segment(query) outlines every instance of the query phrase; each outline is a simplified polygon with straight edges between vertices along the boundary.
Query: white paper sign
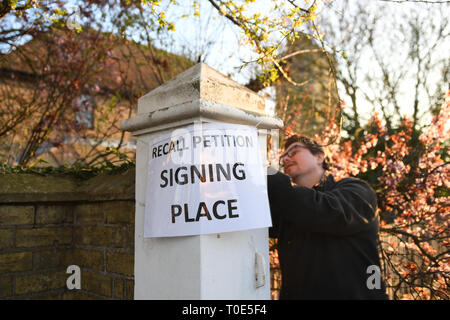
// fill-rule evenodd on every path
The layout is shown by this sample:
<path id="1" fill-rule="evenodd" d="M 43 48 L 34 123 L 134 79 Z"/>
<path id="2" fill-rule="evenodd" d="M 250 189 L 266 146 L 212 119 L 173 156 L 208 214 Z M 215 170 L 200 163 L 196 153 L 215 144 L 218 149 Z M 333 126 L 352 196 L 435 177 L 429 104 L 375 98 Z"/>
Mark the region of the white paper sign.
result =
<path id="1" fill-rule="evenodd" d="M 144 237 L 165 237 L 219 233 L 258 228 L 271 227 L 271 221 L 266 184 L 266 178 L 261 161 L 256 128 L 242 125 L 202 123 L 189 126 L 155 138 L 149 145 L 149 154 L 145 216 Z"/>

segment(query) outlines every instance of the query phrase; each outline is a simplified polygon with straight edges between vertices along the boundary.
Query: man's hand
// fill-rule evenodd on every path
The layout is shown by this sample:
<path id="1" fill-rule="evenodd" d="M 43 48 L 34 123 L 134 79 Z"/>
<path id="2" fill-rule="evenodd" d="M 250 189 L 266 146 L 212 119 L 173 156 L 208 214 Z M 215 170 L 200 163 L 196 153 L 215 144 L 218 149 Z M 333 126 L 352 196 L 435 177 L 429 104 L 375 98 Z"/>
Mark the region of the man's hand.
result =
<path id="1" fill-rule="evenodd" d="M 275 167 L 269 166 L 267 168 L 267 173 L 265 173 L 269 176 L 270 175 L 274 175 L 278 173 L 279 171 L 274 168 Z"/>

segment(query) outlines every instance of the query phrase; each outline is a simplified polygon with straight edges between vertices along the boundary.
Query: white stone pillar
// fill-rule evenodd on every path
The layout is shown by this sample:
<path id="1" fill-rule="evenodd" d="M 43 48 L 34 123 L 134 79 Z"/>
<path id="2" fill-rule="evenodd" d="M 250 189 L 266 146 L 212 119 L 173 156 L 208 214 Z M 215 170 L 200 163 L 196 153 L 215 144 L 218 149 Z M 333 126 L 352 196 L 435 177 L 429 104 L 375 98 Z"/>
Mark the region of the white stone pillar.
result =
<path id="1" fill-rule="evenodd" d="M 258 135 L 263 163 L 266 163 L 266 129 L 282 128 L 281 120 L 265 116 L 265 100 L 253 92 L 224 76 L 215 70 L 204 64 L 197 64 L 139 99 L 137 116 L 123 121 L 120 127 L 137 137 L 136 185 L 135 248 L 135 299 L 270 299 L 270 278 L 267 228 L 227 233 L 180 237 L 154 238 L 144 238 L 144 219 L 149 142 L 153 137 L 193 123 L 203 122 L 236 123 L 256 126 L 259 130 Z"/>

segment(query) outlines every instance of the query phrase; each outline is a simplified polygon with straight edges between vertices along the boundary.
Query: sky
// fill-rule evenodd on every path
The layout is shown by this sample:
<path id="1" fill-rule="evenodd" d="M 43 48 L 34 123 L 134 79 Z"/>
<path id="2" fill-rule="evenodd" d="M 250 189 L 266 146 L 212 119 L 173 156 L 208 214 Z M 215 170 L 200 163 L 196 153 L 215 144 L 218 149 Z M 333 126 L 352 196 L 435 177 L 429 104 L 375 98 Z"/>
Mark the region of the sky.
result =
<path id="1" fill-rule="evenodd" d="M 257 59 L 254 52 L 242 43 L 240 30 L 230 22 L 225 19 L 211 6 L 207 0 L 199 0 L 200 8 L 200 18 L 192 16 L 194 11 L 191 1 L 178 1 L 179 6 L 169 6 L 169 0 L 163 0 L 160 9 L 166 12 L 167 20 L 175 22 L 175 31 L 161 41 L 155 36 L 154 45 L 166 51 L 184 55 L 195 61 L 200 60 L 241 84 L 246 84 L 256 73 L 258 68 L 254 62 L 242 67 L 243 63 Z M 402 52 L 402 31 L 389 29 L 390 21 L 401 19 L 402 15 L 417 11 L 419 15 L 428 15 L 430 10 L 440 10 L 450 18 L 450 4 L 401 3 L 377 0 L 375 1 L 365 1 L 365 5 L 374 12 L 383 11 L 382 19 L 386 20 L 386 27 L 378 31 L 381 39 L 379 43 L 383 58 L 390 62 L 396 59 L 398 64 L 402 64 L 405 52 Z M 332 1 L 332 6 L 319 6 L 318 22 L 319 26 L 322 18 L 330 22 L 337 23 L 340 14 L 342 14 L 341 1 Z M 360 86 L 367 92 L 371 92 L 364 79 L 368 71 L 375 76 L 381 76 L 374 62 L 374 57 L 368 51 L 361 58 L 366 70 L 360 70 Z M 414 97 L 411 93 L 414 79 L 401 82 L 401 100 L 403 107 L 402 112 L 407 115 L 411 115 L 411 107 Z M 281 0 L 257 0 L 250 10 L 259 10 L 263 14 L 271 14 L 271 7 L 277 2 L 281 3 Z M 375 109 L 364 96 L 359 95 L 360 112 L 367 119 Z M 443 56 L 450 60 L 450 41 L 443 42 L 433 51 L 433 55 Z M 260 94 L 268 93 L 272 98 L 267 101 L 267 112 L 273 116 L 274 102 L 274 91 L 269 88 Z M 396 32 L 399 45 L 395 47 L 396 52 L 392 51 L 393 44 L 388 42 Z M 343 100 L 348 100 L 342 87 L 339 87 L 340 95 Z M 77 4 L 78 0 L 68 2 L 69 11 Z M 354 10 L 358 1 L 351 0 L 349 10 Z M 437 73 L 430 72 L 425 76 L 433 78 L 439 77 Z M 131 38 L 138 40 L 137 35 L 129 34 Z M 434 35 L 423 33 L 431 39 Z M 325 44 L 328 44 L 327 35 L 325 35 Z M 103 27 L 107 30 L 108 22 Z M 450 33 L 450 26 L 445 32 Z M 433 15 L 434 20 L 440 18 Z M 303 1 L 295 1 L 299 4 Z M 410 70 L 413 75 L 414 70 Z M 349 29 L 352 27 L 350 22 Z"/>
<path id="2" fill-rule="evenodd" d="M 200 0 L 201 19 L 192 17 L 179 19 L 182 14 L 189 11 L 191 7 L 189 3 L 184 2 L 183 13 L 178 12 L 179 8 L 168 12 L 168 19 L 175 21 L 176 30 L 172 35 L 173 39 L 171 51 L 190 55 L 197 58 L 201 53 L 201 61 L 214 68 L 238 82 L 244 85 L 255 74 L 255 64 L 241 69 L 243 62 L 254 60 L 255 56 L 250 48 L 246 47 L 241 43 L 239 30 L 231 23 L 219 18 L 218 14 L 206 0 Z M 390 51 L 393 45 L 389 42 L 392 37 L 383 36 L 383 32 L 392 35 L 395 30 L 389 29 L 390 21 L 401 19 L 403 15 L 407 15 L 416 12 L 420 15 L 426 16 L 430 10 L 436 10 L 436 6 L 450 17 L 450 5 L 414 3 L 404 3 L 380 1 L 367 1 L 367 7 L 376 12 L 384 10 L 386 14 L 381 18 L 386 20 L 384 29 L 379 30 L 380 36 L 379 45 L 384 58 L 392 62 L 396 59 L 398 64 L 403 63 L 406 46 L 397 45 L 395 49 L 400 52 Z M 400 98 L 402 107 L 401 113 L 411 116 L 414 97 L 411 90 L 415 86 L 414 79 L 402 81 L 400 88 L 401 93 Z M 360 72 L 360 86 L 369 94 L 371 90 L 364 81 L 365 73 L 368 69 L 373 76 L 382 76 L 375 63 L 373 54 L 366 52 L 361 58 L 366 69 Z M 319 6 L 319 25 L 322 18 L 337 22 L 341 13 L 341 1 L 334 1 L 331 7 Z M 364 118 L 368 119 L 373 111 L 379 111 L 362 95 L 358 95 L 360 111 Z M 450 41 L 438 45 L 435 51 L 438 55 L 450 57 Z M 257 0 L 257 10 L 261 9 L 263 14 L 269 12 L 272 1 L 268 0 Z M 357 0 L 352 0 L 348 11 L 356 7 Z M 348 100 L 342 87 L 340 91 L 341 99 Z M 273 100 L 268 102 L 269 108 L 269 113 L 273 113 Z M 427 76 L 437 78 L 439 74 L 430 72 Z M 397 38 L 400 44 L 402 40 L 401 33 Z M 275 91 L 268 90 L 273 96 Z M 427 35 L 424 30 L 425 36 L 433 37 L 433 35 Z M 325 35 L 325 44 L 327 44 L 327 39 Z M 439 19 L 435 15 L 433 19 Z M 413 74 L 415 70 L 410 70 Z"/>
<path id="3" fill-rule="evenodd" d="M 182 3 L 182 13 L 178 7 L 168 11 L 168 19 L 175 22 L 176 31 L 172 34 L 174 47 L 170 50 L 174 52 L 192 56 L 195 61 L 200 56 L 200 61 L 208 65 L 241 84 L 244 85 L 258 73 L 259 68 L 255 63 L 250 63 L 258 58 L 252 49 L 245 45 L 241 39 L 241 30 L 237 28 L 234 24 L 220 16 L 218 12 L 209 4 L 207 0 L 200 0 L 200 15 L 201 19 L 191 16 L 187 18 L 179 19 L 186 12 L 192 11 L 192 7 L 189 0 Z M 261 12 L 263 16 L 271 13 L 271 9 L 276 4 L 284 1 L 261 0 L 257 0 L 254 5 L 249 7 L 248 14 L 255 12 Z M 266 98 L 266 110 L 269 115 L 273 116 L 275 113 L 275 90 L 269 87 L 258 93 Z M 163 1 L 164 4 L 169 1 Z"/>

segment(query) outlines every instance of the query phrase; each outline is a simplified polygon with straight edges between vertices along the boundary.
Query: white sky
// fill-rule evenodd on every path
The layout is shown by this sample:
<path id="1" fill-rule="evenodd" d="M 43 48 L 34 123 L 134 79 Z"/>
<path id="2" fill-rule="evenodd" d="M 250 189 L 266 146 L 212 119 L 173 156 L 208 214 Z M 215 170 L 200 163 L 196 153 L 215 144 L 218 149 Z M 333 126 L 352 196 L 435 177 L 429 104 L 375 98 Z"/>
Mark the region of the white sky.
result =
<path id="1" fill-rule="evenodd" d="M 230 22 L 223 23 L 224 19 L 219 19 L 216 10 L 211 7 L 207 0 L 200 0 L 201 18 L 178 18 L 185 12 L 192 11 L 190 2 L 178 1 L 184 3 L 183 13 L 177 10 L 168 11 L 168 19 L 175 21 L 176 30 L 172 35 L 174 40 L 169 51 L 180 53 L 190 53 L 197 57 L 204 49 L 202 61 L 224 74 L 229 75 L 240 84 L 245 84 L 254 73 L 254 65 L 241 69 L 243 61 L 250 61 L 256 57 L 249 48 L 242 45 L 239 40 L 239 30 Z M 450 14 L 449 5 L 410 3 L 400 3 L 380 1 L 366 1 L 368 6 L 377 11 L 381 6 L 386 7 L 388 13 L 385 17 L 387 27 L 389 19 L 401 19 L 401 15 L 420 10 L 425 16 L 431 7 L 439 6 L 439 10 L 446 10 Z M 403 92 L 401 96 L 402 114 L 411 115 L 414 96 L 410 91 L 414 86 L 414 80 L 404 81 L 401 87 Z M 361 108 L 360 112 L 367 119 L 374 110 L 373 106 L 361 95 L 359 104 Z M 389 43 L 385 43 L 384 58 L 389 59 L 398 59 L 402 64 L 402 52 L 389 52 Z M 263 13 L 268 11 L 272 0 L 258 0 L 256 9 L 261 9 Z M 376 73 L 373 61 L 373 56 L 368 54 L 362 58 L 366 67 Z M 450 42 L 441 44 L 437 50 L 450 58 Z M 339 1 L 335 1 L 333 5 L 336 9 L 326 11 L 337 15 L 339 11 Z M 362 78 L 359 85 L 369 92 Z M 341 99 L 348 100 L 340 87 Z M 380 32 L 391 33 L 395 31 L 386 29 Z M 438 76 L 430 74 L 431 78 Z M 190 49 L 183 49 L 183 46 Z"/>
<path id="2" fill-rule="evenodd" d="M 175 22 L 176 31 L 171 34 L 171 41 L 166 39 L 163 43 L 153 42 L 157 47 L 172 52 L 186 55 L 192 59 L 196 59 L 200 54 L 203 62 L 207 64 L 242 84 L 247 83 L 249 79 L 253 77 L 257 68 L 256 64 L 252 64 L 242 69 L 243 62 L 254 60 L 256 56 L 251 49 L 243 45 L 240 40 L 240 30 L 230 22 L 219 16 L 218 12 L 205 0 L 199 0 L 201 15 L 201 19 L 192 16 L 193 9 L 190 1 L 179 0 L 179 6 L 173 6 L 167 12 L 167 20 Z M 386 8 L 386 26 L 394 19 L 401 19 L 401 15 L 415 11 L 427 15 L 429 10 L 437 8 L 436 6 L 450 17 L 450 4 L 399 3 L 376 0 L 364 1 L 375 12 L 382 6 Z M 410 89 L 415 85 L 411 81 L 404 81 L 401 87 L 403 93 L 401 97 L 402 112 L 408 115 L 412 114 L 411 108 L 414 97 Z M 383 57 L 387 59 L 397 59 L 400 65 L 405 52 L 392 52 L 386 36 L 385 43 L 379 42 L 385 47 Z M 271 0 L 257 0 L 252 8 L 265 14 L 270 12 L 270 8 L 275 2 Z M 360 113 L 368 118 L 374 110 L 372 104 L 368 103 L 363 96 L 359 96 Z M 437 55 L 446 56 L 450 59 L 450 41 L 441 44 L 435 51 Z M 369 54 L 362 57 L 365 66 L 376 74 L 376 69 L 373 62 L 373 56 Z M 333 9 L 324 9 L 332 15 L 331 20 L 338 19 L 340 0 L 334 0 Z M 382 40 L 383 33 L 391 35 L 399 30 L 380 30 Z M 164 0 L 160 8 L 166 11 L 169 0 Z M 363 78 L 361 77 L 360 86 L 369 92 Z M 341 87 L 340 90 L 341 99 L 348 100 Z M 269 101 L 269 113 L 273 112 L 274 103 Z M 350 9 L 357 3 L 362 1 L 352 0 Z M 181 18 L 185 13 L 189 13 L 188 18 Z M 437 75 L 429 73 L 428 77 L 437 77 Z M 401 41 L 402 37 L 401 33 L 396 37 Z M 273 90 L 267 89 L 273 96 Z M 77 0 L 72 0 L 75 5 Z"/>

